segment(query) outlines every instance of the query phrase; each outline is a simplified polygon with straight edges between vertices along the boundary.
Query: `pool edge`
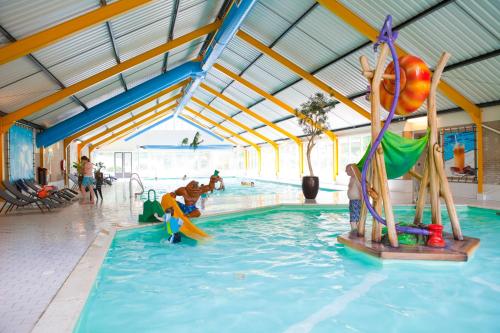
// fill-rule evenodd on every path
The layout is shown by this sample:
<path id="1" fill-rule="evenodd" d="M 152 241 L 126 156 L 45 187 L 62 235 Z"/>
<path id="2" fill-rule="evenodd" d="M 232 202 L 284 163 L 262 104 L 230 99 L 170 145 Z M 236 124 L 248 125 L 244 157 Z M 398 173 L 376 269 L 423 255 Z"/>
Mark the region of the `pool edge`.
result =
<path id="1" fill-rule="evenodd" d="M 84 307 L 88 298 L 109 248 L 113 240 L 117 229 L 113 227 L 111 230 L 101 229 L 97 234 L 94 240 L 84 253 L 54 297 L 36 323 L 31 332 L 36 333 L 69 332 L 73 332 L 79 318 L 80 314 Z"/>

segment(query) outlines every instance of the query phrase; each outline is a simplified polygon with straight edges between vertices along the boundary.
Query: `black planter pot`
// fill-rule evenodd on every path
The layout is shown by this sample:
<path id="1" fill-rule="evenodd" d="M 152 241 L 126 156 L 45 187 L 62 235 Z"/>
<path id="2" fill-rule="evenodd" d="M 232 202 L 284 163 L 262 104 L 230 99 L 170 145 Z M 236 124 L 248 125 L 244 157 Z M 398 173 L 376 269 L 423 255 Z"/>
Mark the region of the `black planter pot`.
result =
<path id="1" fill-rule="evenodd" d="M 319 190 L 319 178 L 315 176 L 304 176 L 302 179 L 302 190 L 304 195 L 306 199 L 315 199 Z"/>

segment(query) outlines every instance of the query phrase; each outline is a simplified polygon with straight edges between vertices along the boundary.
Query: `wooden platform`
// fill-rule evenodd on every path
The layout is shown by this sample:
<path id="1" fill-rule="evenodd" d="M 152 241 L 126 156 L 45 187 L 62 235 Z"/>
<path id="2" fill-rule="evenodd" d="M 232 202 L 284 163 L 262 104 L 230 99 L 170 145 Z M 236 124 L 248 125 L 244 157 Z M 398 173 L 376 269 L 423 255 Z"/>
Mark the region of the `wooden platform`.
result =
<path id="1" fill-rule="evenodd" d="M 338 241 L 347 246 L 365 253 L 382 259 L 403 260 L 421 260 L 444 261 L 467 261 L 468 259 L 479 245 L 480 241 L 478 238 L 464 237 L 464 241 L 458 241 L 453 239 L 453 235 L 449 233 L 444 233 L 444 237 L 447 244 L 445 248 L 435 248 L 417 245 L 419 246 L 402 245 L 398 248 L 393 248 L 380 243 L 372 242 L 370 238 L 364 238 L 358 237 L 356 233 L 349 233 L 338 236 Z"/>

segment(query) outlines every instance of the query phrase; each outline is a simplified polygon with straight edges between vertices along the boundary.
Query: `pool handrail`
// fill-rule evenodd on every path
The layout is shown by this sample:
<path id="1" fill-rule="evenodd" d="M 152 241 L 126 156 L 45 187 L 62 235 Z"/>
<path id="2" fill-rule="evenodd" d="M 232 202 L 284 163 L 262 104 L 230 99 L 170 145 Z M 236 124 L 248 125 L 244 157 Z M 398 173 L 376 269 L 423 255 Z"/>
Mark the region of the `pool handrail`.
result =
<path id="1" fill-rule="evenodd" d="M 136 197 L 134 196 L 142 195 L 144 192 L 144 188 L 140 175 L 137 173 L 132 173 L 129 182 L 129 188 L 130 198 Z M 133 193 L 132 189 L 132 185 L 133 181 L 136 181 L 140 187 L 140 192 Z"/>

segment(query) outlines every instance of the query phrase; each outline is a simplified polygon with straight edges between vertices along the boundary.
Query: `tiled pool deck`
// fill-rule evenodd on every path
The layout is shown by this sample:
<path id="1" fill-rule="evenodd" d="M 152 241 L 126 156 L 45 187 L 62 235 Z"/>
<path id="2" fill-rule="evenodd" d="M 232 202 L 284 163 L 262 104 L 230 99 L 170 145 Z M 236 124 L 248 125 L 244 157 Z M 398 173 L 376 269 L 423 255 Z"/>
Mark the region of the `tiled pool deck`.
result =
<path id="1" fill-rule="evenodd" d="M 128 183 L 119 182 L 110 187 L 104 188 L 105 202 L 96 206 L 75 204 L 52 213 L 42 214 L 35 212 L 15 214 L 0 218 L 0 333 L 17 333 L 30 332 L 84 254 L 97 237 L 96 246 L 106 247 L 105 241 L 109 240 L 116 228 L 136 226 L 137 216 L 142 210 L 142 202 L 129 200 Z M 218 213 L 286 203 L 296 204 L 304 202 L 302 196 L 297 194 L 276 194 L 239 197 L 234 197 L 229 201 L 223 197 L 209 198 L 204 216 Z M 321 192 L 316 201 L 320 204 L 347 204 L 347 199 L 345 191 L 337 192 Z M 500 202 L 480 202 L 473 200 L 462 200 L 458 198 L 456 203 L 499 209 Z M 392 196 L 395 204 L 407 204 L 411 199 L 398 193 Z M 38 329 L 39 331 L 68 332 L 66 328 L 57 329 L 53 327 L 49 330 Z M 87 274 L 84 268 L 79 274 Z M 92 255 L 92 248 L 87 255 Z"/>

